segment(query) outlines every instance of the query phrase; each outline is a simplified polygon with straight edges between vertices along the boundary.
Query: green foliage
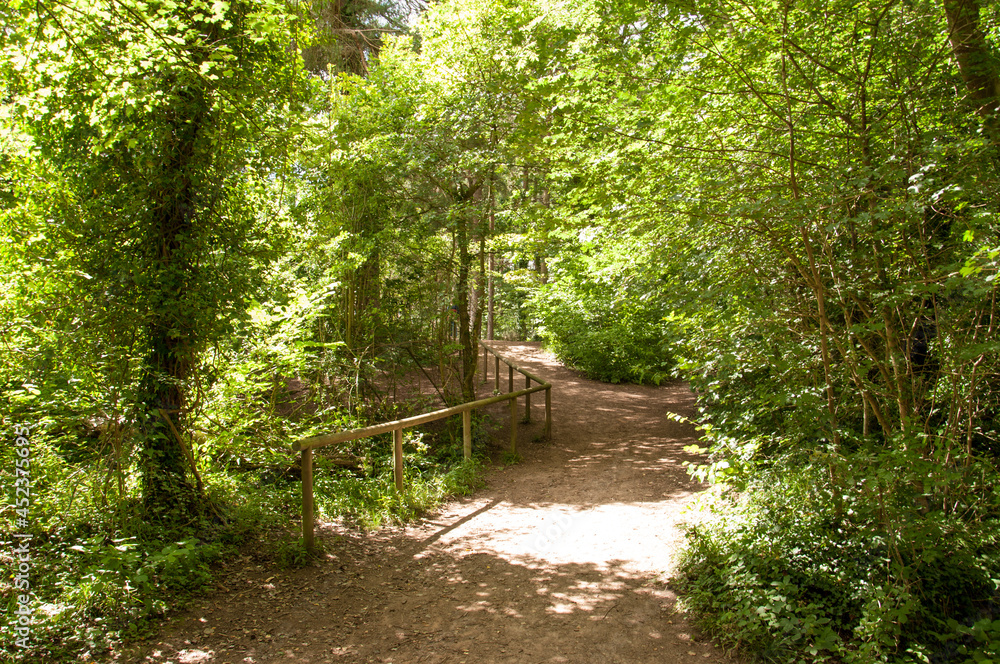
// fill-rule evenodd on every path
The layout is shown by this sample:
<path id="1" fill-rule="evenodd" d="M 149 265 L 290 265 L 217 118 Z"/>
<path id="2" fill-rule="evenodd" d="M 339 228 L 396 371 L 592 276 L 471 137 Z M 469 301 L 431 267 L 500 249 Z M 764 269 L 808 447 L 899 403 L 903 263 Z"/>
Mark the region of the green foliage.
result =
<path id="1" fill-rule="evenodd" d="M 1000 540 L 998 536 L 997 487 L 980 487 L 991 499 L 967 493 L 959 474 L 928 478 L 926 465 L 901 473 L 898 459 L 875 450 L 846 457 L 816 454 L 806 466 L 757 473 L 743 494 L 717 499 L 715 519 L 690 528 L 678 583 L 688 607 L 696 612 L 703 626 L 723 641 L 765 661 L 917 662 L 932 657 L 963 661 L 955 653 L 976 652 L 992 623 L 981 616 L 994 615 L 1000 606 L 998 590 Z M 915 511 L 926 499 L 915 486 L 933 478 L 936 493 L 949 495 L 950 500 Z M 968 473 L 979 475 L 990 468 L 970 468 Z"/>
<path id="2" fill-rule="evenodd" d="M 538 333 L 553 352 L 566 364 L 584 371 L 589 377 L 610 382 L 659 383 L 672 374 L 673 363 L 668 350 L 668 331 L 663 320 L 667 314 L 662 280 L 658 279 L 648 247 L 642 247 L 643 238 L 627 242 L 615 241 L 599 228 L 584 228 L 579 232 L 581 240 L 572 241 L 561 249 L 561 257 L 550 261 L 551 282 L 537 288 L 532 294 L 531 309 L 537 319 Z"/>
<path id="3" fill-rule="evenodd" d="M 997 227 L 996 113 L 969 104 L 969 77 L 955 66 L 953 22 L 932 3 L 823 4 L 716 2 L 669 7 L 615 6 L 585 27 L 589 45 L 558 56 L 572 62 L 544 76 L 556 120 L 547 138 L 559 160 L 550 178 L 567 227 L 601 229 L 596 256 L 568 245 L 572 279 L 559 275 L 538 300 L 547 331 L 566 358 L 581 365 L 609 366 L 628 334 L 607 345 L 605 314 L 635 321 L 635 309 L 611 306 L 610 291 L 628 301 L 629 281 L 606 279 L 608 265 L 633 266 L 646 281 L 635 291 L 659 306 L 659 338 L 699 396 L 704 444 L 713 456 L 695 473 L 739 493 L 718 505 L 719 521 L 692 534 L 683 588 L 703 621 L 750 654 L 778 661 L 959 661 L 981 641 L 973 626 L 996 615 L 996 507 L 998 422 L 995 255 Z M 622 252 L 622 238 L 646 233 L 660 240 L 646 249 Z M 996 44 L 984 47 L 981 75 L 997 83 Z M 976 9 L 982 32 L 995 35 L 997 13 Z"/>
<path id="4" fill-rule="evenodd" d="M 67 3 L 11 7 L 0 62 L 4 88 L 2 129 L 17 139 L 3 146 L 4 183 L 16 197 L 1 211 L 4 230 L 3 261 L 13 272 L 14 343 L 5 366 L 21 382 L 28 376 L 47 392 L 67 391 L 65 385 L 83 381 L 85 416 L 98 416 L 130 431 L 117 454 L 137 456 L 143 499 L 151 519 L 181 521 L 198 506 L 179 432 L 186 432 L 189 408 L 199 400 L 204 352 L 225 337 L 244 314 L 276 249 L 277 239 L 260 210 L 272 184 L 285 114 L 303 87 L 286 46 L 290 18 L 281 2 L 129 3 Z M 45 297 L 37 299 L 30 275 L 42 267 L 52 274 Z M 10 248 L 30 239 L 28 252 Z"/>
<path id="5" fill-rule="evenodd" d="M 29 649 L 17 651 L 18 656 L 35 658 L 39 661 L 59 661 L 74 659 L 79 651 L 102 652 L 118 641 L 139 638 L 155 630 L 158 618 L 168 609 L 168 603 L 178 605 L 184 596 L 201 591 L 213 579 L 208 567 L 221 551 L 217 546 L 193 539 L 165 544 L 153 541 L 141 542 L 133 537 L 108 539 L 103 535 L 81 538 L 69 538 L 63 533 L 59 536 L 31 540 L 33 567 L 32 573 L 33 595 L 44 601 L 35 604 Z M 3 622 L 0 626 L 6 644 L 13 644 L 17 592 L 9 595 L 5 592 Z M 15 544 L 4 538 L 4 548 L 9 551 Z"/>
<path id="6" fill-rule="evenodd" d="M 719 521 L 692 529 L 682 587 L 704 623 L 755 655 L 774 661 L 989 661 L 997 658 L 1000 371 L 997 300 L 1000 119 L 986 98 L 997 85 L 998 9 L 983 3 L 694 1 L 679 4 L 449 0 L 430 6 L 411 35 L 383 38 L 400 14 L 376 3 L 294 5 L 277 2 L 11 2 L 0 8 L 0 269 L 6 276 L 0 307 L 0 426 L 32 423 L 32 522 L 41 573 L 38 658 L 56 659 L 138 635 L 167 604 L 208 582 L 206 566 L 221 550 L 264 538 L 287 565 L 306 562 L 300 543 L 281 530 L 298 508 L 296 469 L 286 445 L 295 438 L 409 413 L 389 398 L 406 372 L 420 371 L 444 401 L 470 396 L 489 280 L 496 284 L 496 336 L 540 335 L 564 361 L 602 380 L 657 383 L 677 373 L 689 378 L 699 398 L 709 462 L 694 472 L 733 491 L 716 505 Z M 462 463 L 454 424 L 442 434 L 407 433 L 407 490 L 395 492 L 388 439 L 362 440 L 343 450 L 364 462 L 349 470 L 316 453 L 317 509 L 371 527 L 405 519 L 478 483 L 478 462 Z M 11 474 L 14 451 L 0 446 L 1 475 Z M 5 508 L 2 532 L 12 534 L 13 514 Z"/>
<path id="7" fill-rule="evenodd" d="M 404 443 L 404 488 L 402 492 L 395 490 L 391 446 L 391 436 L 367 449 L 367 464 L 365 476 L 359 477 L 349 472 L 332 468 L 316 475 L 314 492 L 318 513 L 333 517 L 344 515 L 363 528 L 376 529 L 387 524 L 403 523 L 413 519 L 449 497 L 467 495 L 483 485 L 481 477 L 483 467 L 481 460 L 456 461 L 450 460 L 447 451 L 436 452 L 422 441 L 422 436 L 407 434 Z"/>
<path id="8" fill-rule="evenodd" d="M 986 664 L 990 662 L 996 662 L 1000 656 L 1000 621 L 984 618 L 971 625 L 963 625 L 954 620 L 948 620 L 948 633 L 942 638 L 946 642 L 954 640 L 963 643 L 955 648 L 956 652 L 964 658 L 963 664 Z"/>
<path id="9" fill-rule="evenodd" d="M 274 548 L 275 552 L 274 557 L 276 562 L 283 567 L 290 568 L 299 568 L 304 567 L 314 560 L 317 555 L 322 552 L 322 542 L 314 543 L 314 552 L 306 548 L 304 539 L 300 536 L 286 535 L 278 540 Z"/>
<path id="10" fill-rule="evenodd" d="M 502 454 L 501 460 L 504 465 L 510 466 L 518 464 L 524 461 L 523 456 L 515 452 L 507 451 Z"/>
<path id="11" fill-rule="evenodd" d="M 69 464 L 61 455 L 47 452 L 43 437 L 32 435 L 31 469 L 34 479 L 30 526 L 34 615 L 30 650 L 16 652 L 43 661 L 72 661 L 82 652 L 101 653 L 123 641 L 132 641 L 153 632 L 164 614 L 182 607 L 186 599 L 212 585 L 214 561 L 244 547 L 281 565 L 300 566 L 310 561 L 294 528 L 293 516 L 300 510 L 300 484 L 288 470 L 289 452 L 249 455 L 249 446 L 207 439 L 201 452 L 210 456 L 225 448 L 230 465 L 215 464 L 202 470 L 215 516 L 175 530 L 176 541 L 164 541 L 165 529 L 142 522 L 139 512 L 126 514 L 127 504 L 110 511 L 103 493 L 103 468 Z M 324 518 L 344 517 L 368 529 L 409 520 L 451 496 L 465 495 L 482 486 L 482 461 L 455 461 L 454 441 L 424 443 L 422 435 L 412 435 L 406 440 L 406 489 L 400 494 L 393 485 L 391 442 L 378 440 L 356 449 L 369 460 L 361 475 L 325 461 L 323 451 L 316 455 L 315 484 L 317 510 Z M 13 656 L 17 595 L 11 577 L 0 578 L 2 653 Z M 14 544 L 13 510 L 7 507 L 0 537 L 3 564 L 11 563 Z M 9 449 L 4 447 L 4 468 L 14 468 Z M 54 479 L 64 477 L 78 489 L 71 491 Z M 236 453 L 247 454 L 242 466 L 234 463 Z"/>

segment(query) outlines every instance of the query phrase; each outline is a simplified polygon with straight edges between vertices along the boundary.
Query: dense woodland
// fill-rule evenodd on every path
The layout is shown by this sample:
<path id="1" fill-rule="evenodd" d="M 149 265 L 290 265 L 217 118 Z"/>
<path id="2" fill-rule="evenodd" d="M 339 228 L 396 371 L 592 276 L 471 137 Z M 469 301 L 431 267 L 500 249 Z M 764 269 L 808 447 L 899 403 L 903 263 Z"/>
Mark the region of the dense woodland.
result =
<path id="1" fill-rule="evenodd" d="M 718 518 L 689 532 L 678 589 L 702 626 L 751 658 L 777 662 L 1000 662 L 1000 346 L 997 277 L 1000 243 L 1000 4 L 970 0 L 441 0 L 426 7 L 365 0 L 5 0 L 0 7 L 0 289 L 0 474 L 3 478 L 0 654 L 32 661 L 76 660 L 154 630 L 164 612 L 210 583 L 213 561 L 231 548 L 263 540 L 272 557 L 290 564 L 306 561 L 292 524 L 299 496 L 290 441 L 422 410 L 428 402 L 392 397 L 396 384 L 418 374 L 449 404 L 473 396 L 478 338 L 541 339 L 565 362 L 605 381 L 689 380 L 698 397 L 707 464 L 691 470 L 716 485 L 706 505 Z M 350 451 L 360 468 L 318 454 L 317 508 L 322 516 L 348 515 L 364 527 L 409 517 L 442 497 L 474 488 L 481 461 L 464 463 L 448 428 L 407 434 L 407 491 L 393 491 L 389 439 L 360 440 Z M 32 535 L 34 623 L 29 651 L 15 647 L 18 603 L 11 551 L 24 533 Z M 30 510 L 18 513 L 19 459 L 30 449 Z M 476 455 L 489 452 L 480 420 Z"/>

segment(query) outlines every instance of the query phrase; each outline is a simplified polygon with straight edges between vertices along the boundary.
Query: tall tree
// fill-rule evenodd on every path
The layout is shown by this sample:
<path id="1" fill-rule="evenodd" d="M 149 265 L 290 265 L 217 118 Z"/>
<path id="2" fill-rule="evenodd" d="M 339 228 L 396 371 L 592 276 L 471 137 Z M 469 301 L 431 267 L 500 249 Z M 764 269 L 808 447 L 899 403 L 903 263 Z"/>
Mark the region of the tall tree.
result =
<path id="1" fill-rule="evenodd" d="M 190 452 L 185 450 L 186 418 L 199 399 L 196 390 L 201 352 L 227 331 L 243 311 L 270 256 L 267 220 L 258 218 L 251 202 L 255 178 L 265 177 L 281 147 L 277 120 L 287 114 L 296 92 L 295 61 L 289 51 L 291 17 L 280 2 L 262 2 L 122 3 L 40 3 L 22 6 L 15 16 L 17 37 L 5 53 L 4 69 L 12 85 L 19 121 L 77 201 L 77 210 L 64 210 L 51 241 L 62 243 L 74 257 L 78 287 L 95 304 L 83 314 L 97 333 L 109 339 L 132 336 L 137 378 L 131 388 L 134 426 L 141 441 L 142 497 L 153 518 L 198 508 L 190 479 Z"/>
<path id="2" fill-rule="evenodd" d="M 423 0 L 314 0 L 303 7 L 309 19 L 311 35 L 303 45 L 302 52 L 306 67 L 315 74 L 324 75 L 331 69 L 361 75 L 367 74 L 375 62 L 386 35 L 407 33 L 409 20 L 424 8 Z"/>
<path id="3" fill-rule="evenodd" d="M 982 28 L 979 2 L 975 0 L 945 0 L 944 7 L 947 18 L 949 40 L 960 72 L 968 91 L 969 99 L 976 112 L 982 119 L 985 132 L 995 146 L 1000 146 L 1000 65 L 997 60 L 997 55 L 988 43 Z"/>
<path id="4" fill-rule="evenodd" d="M 561 194 L 563 214 L 584 217 L 592 226 L 658 239 L 661 275 L 673 287 L 645 294 L 662 299 L 680 343 L 672 344 L 699 391 L 715 456 L 704 476 L 733 483 L 749 506 L 712 534 L 692 533 L 694 596 L 710 613 L 726 602 L 715 623 L 722 632 L 742 624 L 739 637 L 773 649 L 811 648 L 871 660 L 946 655 L 937 629 L 952 619 L 959 635 L 979 619 L 980 603 L 994 597 L 995 511 L 981 499 L 996 487 L 997 393 L 997 178 L 994 129 L 996 12 L 986 4 L 884 1 L 872 3 L 700 2 L 642 8 L 636 21 L 625 11 L 609 12 L 590 37 L 602 48 L 583 49 L 571 59 L 570 76 L 548 77 L 560 100 L 553 135 L 563 170 L 576 172 L 579 186 Z M 834 582 L 808 560 L 781 562 L 822 542 L 839 551 L 852 547 L 875 552 L 871 565 L 838 569 Z M 838 632 L 788 633 L 774 625 L 803 625 L 796 607 L 830 595 L 818 617 L 840 625 Z M 756 611 L 772 588 L 785 584 L 790 608 L 762 618 Z M 949 581 L 942 581 L 932 560 L 949 559 Z M 961 577 L 963 594 L 956 598 L 953 582 Z"/>

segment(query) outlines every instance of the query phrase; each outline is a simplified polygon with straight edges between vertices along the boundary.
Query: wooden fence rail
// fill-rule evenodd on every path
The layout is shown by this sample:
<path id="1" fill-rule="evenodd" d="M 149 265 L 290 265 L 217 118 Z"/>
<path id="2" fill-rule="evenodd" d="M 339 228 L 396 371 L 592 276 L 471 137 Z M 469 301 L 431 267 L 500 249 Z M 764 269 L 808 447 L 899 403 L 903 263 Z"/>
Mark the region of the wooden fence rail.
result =
<path id="1" fill-rule="evenodd" d="M 396 491 L 403 491 L 403 468 L 402 437 L 403 429 L 434 421 L 458 414 L 463 416 L 463 450 L 465 459 L 471 458 L 471 413 L 475 409 L 503 401 L 510 402 L 511 452 L 517 452 L 517 435 L 516 404 L 518 397 L 525 396 L 525 421 L 530 423 L 530 394 L 545 389 L 545 407 L 546 415 L 544 433 L 546 439 L 551 436 L 551 384 L 524 370 L 501 356 L 495 348 L 480 340 L 483 349 L 484 365 L 484 383 L 488 378 L 488 354 L 495 356 L 495 391 L 499 392 L 500 361 L 508 366 L 508 392 L 491 397 L 399 420 L 386 422 L 367 427 L 302 439 L 292 443 L 292 451 L 301 453 L 302 506 L 302 524 L 304 544 L 309 551 L 314 548 L 314 517 L 312 449 L 342 443 L 385 433 L 392 432 L 394 439 L 394 476 Z M 513 376 L 515 371 L 525 376 L 525 389 L 515 392 Z M 532 387 L 532 381 L 540 384 Z"/>

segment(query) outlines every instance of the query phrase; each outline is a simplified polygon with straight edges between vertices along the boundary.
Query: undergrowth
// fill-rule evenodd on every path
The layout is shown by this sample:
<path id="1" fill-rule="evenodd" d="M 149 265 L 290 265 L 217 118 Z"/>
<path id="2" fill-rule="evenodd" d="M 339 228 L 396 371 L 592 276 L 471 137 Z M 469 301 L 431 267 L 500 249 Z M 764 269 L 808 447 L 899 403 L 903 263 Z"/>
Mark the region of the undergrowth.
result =
<path id="1" fill-rule="evenodd" d="M 165 616 L 212 587 L 217 560 L 242 551 L 270 564 L 293 566 L 307 564 L 312 558 L 303 550 L 299 531 L 300 487 L 293 455 L 285 451 L 279 463 L 237 464 L 201 464 L 208 509 L 172 531 L 146 524 L 136 500 L 108 501 L 106 468 L 83 459 L 74 464 L 60 448 L 70 443 L 37 430 L 32 439 L 33 501 L 27 526 L 19 527 L 8 495 L 0 523 L 0 560 L 11 573 L 0 578 L 0 660 L 16 662 L 64 662 L 111 657 L 123 644 L 151 635 Z M 324 449 L 316 452 L 314 474 L 317 517 L 325 520 L 343 517 L 359 527 L 368 528 L 410 520 L 451 496 L 467 494 L 482 485 L 483 462 L 479 458 L 463 461 L 447 430 L 436 438 L 408 430 L 405 442 L 405 489 L 398 493 L 393 485 L 391 440 L 359 441 L 354 451 L 364 455 L 363 467 L 348 470 L 330 462 Z M 16 587 L 17 548 L 24 540 L 21 535 L 30 535 L 30 634 L 26 642 L 17 632 L 19 596 L 25 593 Z M 15 466 L 12 449 L 0 453 L 4 477 Z M 477 419 L 477 443 L 482 444 L 483 426 Z"/>
<path id="2" fill-rule="evenodd" d="M 537 332 L 547 347 L 566 365 L 582 371 L 590 378 L 613 383 L 658 383 L 675 376 L 675 364 L 666 342 L 668 329 L 663 320 L 668 313 L 663 298 L 656 294 L 664 285 L 658 277 L 655 258 L 641 257 L 633 239 L 611 237 L 595 228 L 569 240 L 571 246 L 579 246 L 580 252 L 551 259 L 550 281 L 533 291 L 530 305 L 537 322 Z M 623 259 L 627 267 L 615 263 Z"/>
<path id="3" fill-rule="evenodd" d="M 721 494 L 710 507 L 716 518 L 688 529 L 677 587 L 702 627 L 723 643 L 756 660 L 766 662 L 868 662 L 983 663 L 1000 660 L 1000 489 L 986 485 L 963 491 L 964 481 L 989 475 L 976 465 L 949 473 L 936 472 L 929 462 L 903 470 L 892 454 L 859 451 L 849 456 L 815 455 L 808 464 L 760 472 L 741 493 Z"/>

